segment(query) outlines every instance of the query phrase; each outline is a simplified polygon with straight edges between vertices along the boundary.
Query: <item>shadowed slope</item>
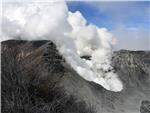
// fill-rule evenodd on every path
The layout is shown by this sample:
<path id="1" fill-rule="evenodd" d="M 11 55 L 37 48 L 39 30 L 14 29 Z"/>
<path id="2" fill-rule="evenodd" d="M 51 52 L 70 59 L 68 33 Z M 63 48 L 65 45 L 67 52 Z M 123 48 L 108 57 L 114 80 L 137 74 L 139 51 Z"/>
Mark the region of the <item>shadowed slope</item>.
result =
<path id="1" fill-rule="evenodd" d="M 98 113 L 140 113 L 140 107 L 143 100 L 150 100 L 150 52 L 138 51 L 129 51 L 125 50 L 119 51 L 114 53 L 112 60 L 112 65 L 119 77 L 123 83 L 124 87 L 123 91 L 117 93 L 105 90 L 104 88 L 99 85 L 92 82 L 88 82 L 81 77 L 66 63 L 64 58 L 60 55 L 56 48 L 55 44 L 50 41 L 6 41 L 2 43 L 2 109 L 8 106 L 12 109 L 11 107 L 16 104 L 11 102 L 13 97 L 17 97 L 17 96 L 13 96 L 19 94 L 17 88 L 19 84 L 19 90 L 23 90 L 21 94 L 26 98 L 27 94 L 23 91 L 29 90 L 21 88 L 24 88 L 24 82 L 25 86 L 31 84 L 33 84 L 29 86 L 34 86 L 32 90 L 28 91 L 37 98 L 37 94 L 32 93 L 37 91 L 37 85 L 39 93 L 38 94 L 38 99 L 48 100 L 49 95 L 52 94 L 51 90 L 51 86 L 56 85 L 56 90 L 54 89 L 54 96 L 58 94 L 58 98 L 63 96 L 65 100 L 73 100 L 72 102 L 73 104 L 64 104 L 68 106 L 65 110 L 69 109 L 74 112 L 68 111 L 64 113 L 88 113 L 92 113 L 91 103 L 97 109 Z M 83 100 L 91 105 L 88 107 L 84 107 L 87 105 L 78 103 L 74 105 L 76 106 L 77 107 L 69 106 L 74 104 L 74 100 L 78 102 L 79 101 Z M 77 108 L 81 108 L 77 105 L 82 105 L 87 111 L 77 112 Z M 26 104 L 32 107 L 36 105 L 31 102 L 31 104 Z M 67 95 L 71 95 L 75 96 L 75 99 L 71 99 L 69 98 L 73 98 Z M 85 57 L 81 57 L 90 60 L 90 57 Z M 16 91 L 12 96 L 11 92 L 13 91 Z M 12 97 L 9 99 L 7 101 L 7 97 Z M 22 98 L 22 96 L 18 96 L 18 98 Z M 18 78 L 13 78 L 17 75 Z M 14 85 L 14 82 L 17 83 L 17 85 Z M 64 91 L 63 92 L 61 87 L 63 87 Z M 59 91 L 56 94 L 55 91 Z M 49 108 L 48 106 L 44 108 Z M 17 82 L 20 81 L 21 83 Z"/>
<path id="2" fill-rule="evenodd" d="M 66 70 L 62 64 L 64 62 L 63 58 L 59 54 L 56 48 L 55 44 L 49 41 L 30 41 L 32 42 L 24 41 L 15 41 L 11 40 L 13 41 L 8 41 L 2 42 L 2 52 L 1 57 L 2 55 L 2 80 L 1 84 L 2 88 L 2 113 L 96 113 L 95 109 L 89 104 L 88 104 L 82 100 L 78 100 L 78 98 L 73 95 L 67 95 L 62 87 L 59 86 L 59 82 L 64 75 Z"/>

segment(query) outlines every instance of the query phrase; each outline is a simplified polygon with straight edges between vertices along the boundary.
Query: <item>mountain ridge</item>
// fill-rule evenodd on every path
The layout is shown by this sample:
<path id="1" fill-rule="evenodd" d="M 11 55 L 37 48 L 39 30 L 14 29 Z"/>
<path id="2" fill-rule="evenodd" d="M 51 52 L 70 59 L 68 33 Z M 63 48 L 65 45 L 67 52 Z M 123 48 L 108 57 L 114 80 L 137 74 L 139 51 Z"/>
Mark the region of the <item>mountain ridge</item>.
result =
<path id="1" fill-rule="evenodd" d="M 143 100 L 150 100 L 150 51 L 145 52 L 143 51 L 129 51 L 127 50 L 115 51 L 112 58 L 112 65 L 115 71 L 118 75 L 121 81 L 123 82 L 124 88 L 121 92 L 117 92 L 117 93 L 106 90 L 101 86 L 92 82 L 88 82 L 81 77 L 66 63 L 64 58 L 60 54 L 57 50 L 56 45 L 50 41 L 45 40 L 41 41 L 33 41 L 13 40 L 8 40 L 10 41 L 5 41 L 1 43 L 2 48 L 1 50 L 2 54 L 6 51 L 10 52 L 12 48 L 15 48 L 14 51 L 20 50 L 19 51 L 16 58 L 25 65 L 24 71 L 28 71 L 29 79 L 32 79 L 32 71 L 36 72 L 40 79 L 42 79 L 42 83 L 46 85 L 49 82 L 57 82 L 60 86 L 64 87 L 66 92 L 69 94 L 73 94 L 80 99 L 84 100 L 88 103 L 90 103 L 95 106 L 98 112 L 99 113 L 140 113 L 140 105 Z M 3 54 L 1 59 L 3 60 Z M 4 63 L 2 60 L 2 64 Z M 46 88 L 43 89 L 46 90 Z"/>

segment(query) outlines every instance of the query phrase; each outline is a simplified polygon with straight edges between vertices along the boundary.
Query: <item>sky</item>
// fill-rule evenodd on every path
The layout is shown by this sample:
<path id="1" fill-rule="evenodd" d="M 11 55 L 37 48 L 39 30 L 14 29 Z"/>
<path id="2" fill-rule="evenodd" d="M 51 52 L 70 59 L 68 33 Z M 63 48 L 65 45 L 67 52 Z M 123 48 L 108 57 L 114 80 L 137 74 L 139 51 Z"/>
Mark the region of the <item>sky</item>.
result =
<path id="1" fill-rule="evenodd" d="M 32 40 L 50 40 L 56 44 L 58 50 L 65 60 L 70 67 L 76 71 L 80 76 L 86 80 L 94 82 L 102 86 L 106 89 L 116 92 L 123 90 L 123 85 L 116 73 L 115 74 L 112 65 L 111 67 L 112 50 L 111 46 L 112 46 L 114 42 L 114 38 L 112 37 L 111 33 L 106 30 L 93 25 L 86 25 L 86 20 L 79 11 L 75 13 L 71 13 L 68 9 L 66 2 L 55 2 L 55 0 L 47 2 L 38 2 L 34 0 L 29 0 L 22 2 L 8 2 L 10 3 L 5 2 L 3 5 L 2 26 L 2 41 L 11 39 Z M 90 60 L 82 59 L 81 56 L 91 56 Z"/>
<path id="2" fill-rule="evenodd" d="M 86 19 L 88 24 L 94 24 L 100 27 L 104 27 L 108 29 L 109 31 L 113 33 L 114 37 L 116 37 L 117 41 L 117 43 L 114 47 L 114 49 L 119 50 L 119 49 L 138 50 L 150 50 L 150 2 L 146 1 L 138 1 L 140 2 L 134 1 L 114 2 L 90 1 L 70 1 L 72 2 L 67 2 L 68 8 L 71 12 L 80 11 L 82 14 Z"/>

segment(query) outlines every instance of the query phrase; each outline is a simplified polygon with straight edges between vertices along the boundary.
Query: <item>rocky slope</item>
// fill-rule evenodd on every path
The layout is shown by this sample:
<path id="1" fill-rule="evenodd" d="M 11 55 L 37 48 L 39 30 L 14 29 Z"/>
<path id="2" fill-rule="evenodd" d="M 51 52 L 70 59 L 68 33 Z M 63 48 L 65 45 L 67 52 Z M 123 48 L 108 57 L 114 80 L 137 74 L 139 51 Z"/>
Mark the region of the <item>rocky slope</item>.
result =
<path id="1" fill-rule="evenodd" d="M 140 110 L 141 113 L 150 113 L 150 101 L 142 101 L 141 105 Z"/>
<path id="2" fill-rule="evenodd" d="M 143 100 L 150 100 L 150 51 L 131 51 L 123 50 L 115 52 L 112 59 L 112 65 L 122 82 L 123 82 L 124 88 L 121 92 L 117 92 L 117 93 L 105 90 L 103 87 L 94 83 L 86 81 L 77 74 L 65 61 L 65 60 L 59 53 L 56 46 L 50 41 L 19 41 L 12 40 L 8 41 L 2 42 L 1 47 L 2 58 L 1 59 L 2 67 L 2 71 L 8 69 L 3 68 L 3 64 L 6 64 L 11 61 L 10 59 L 11 57 L 5 58 L 10 55 L 2 55 L 5 53 L 16 52 L 15 60 L 19 61 L 24 66 L 22 71 L 27 73 L 27 79 L 31 81 L 34 77 L 33 74 L 41 80 L 42 88 L 42 93 L 47 93 L 47 83 L 52 82 L 57 83 L 57 85 L 64 88 L 67 94 L 75 95 L 79 100 L 84 100 L 88 103 L 92 104 L 96 109 L 98 113 L 140 113 L 140 107 Z M 3 80 L 2 78 L 2 83 L 5 84 Z M 4 58 L 8 60 L 3 60 Z M 4 88 L 2 84 L 2 89 Z M 11 67 L 6 67 L 9 68 Z"/>

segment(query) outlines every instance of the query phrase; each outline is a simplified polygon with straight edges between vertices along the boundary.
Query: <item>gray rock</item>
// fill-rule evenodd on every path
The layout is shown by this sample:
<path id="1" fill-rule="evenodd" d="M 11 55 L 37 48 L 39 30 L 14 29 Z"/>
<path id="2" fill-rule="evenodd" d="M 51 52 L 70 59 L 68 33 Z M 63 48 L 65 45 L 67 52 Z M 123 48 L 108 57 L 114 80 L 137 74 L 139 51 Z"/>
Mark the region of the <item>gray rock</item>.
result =
<path id="1" fill-rule="evenodd" d="M 140 110 L 141 113 L 150 113 L 150 101 L 142 101 L 141 105 Z"/>

